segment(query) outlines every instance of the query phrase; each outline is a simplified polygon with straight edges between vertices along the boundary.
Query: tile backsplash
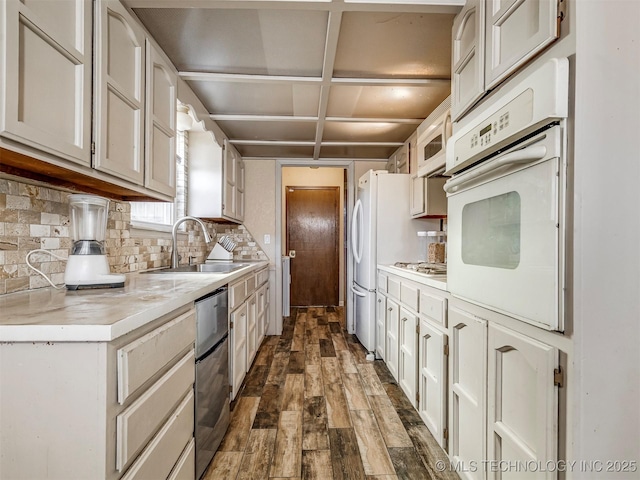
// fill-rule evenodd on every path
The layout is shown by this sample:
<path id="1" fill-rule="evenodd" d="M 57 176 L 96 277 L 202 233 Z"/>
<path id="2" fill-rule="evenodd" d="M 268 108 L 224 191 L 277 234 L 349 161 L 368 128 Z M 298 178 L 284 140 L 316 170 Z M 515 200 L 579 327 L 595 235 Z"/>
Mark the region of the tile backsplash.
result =
<path id="1" fill-rule="evenodd" d="M 26 256 L 29 251 L 41 248 L 66 258 L 70 247 L 68 192 L 53 187 L 24 183 L 16 179 L 0 178 L 0 294 L 49 286 L 46 280 L 26 265 Z M 171 235 L 131 228 L 131 205 L 127 202 L 110 200 L 105 247 L 112 273 L 127 273 L 170 265 L 171 249 Z M 238 244 L 234 252 L 234 259 L 268 259 L 243 225 L 207 223 L 211 235 L 215 232 L 216 236 L 227 235 Z M 178 235 L 178 251 L 181 257 L 181 264 L 187 263 L 190 257 L 197 263 L 204 262 L 213 246 L 204 241 L 200 227 L 193 222 L 184 222 L 186 232 Z M 63 283 L 66 263 L 43 252 L 31 255 L 31 263 L 45 273 L 57 284 Z"/>

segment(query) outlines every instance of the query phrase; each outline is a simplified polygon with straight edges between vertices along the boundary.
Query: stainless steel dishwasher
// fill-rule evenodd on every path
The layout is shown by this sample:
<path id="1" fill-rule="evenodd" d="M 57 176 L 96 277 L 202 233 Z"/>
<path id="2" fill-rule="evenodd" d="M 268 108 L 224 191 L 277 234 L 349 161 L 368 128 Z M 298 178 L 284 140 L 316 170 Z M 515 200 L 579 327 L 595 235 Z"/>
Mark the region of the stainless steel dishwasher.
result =
<path id="1" fill-rule="evenodd" d="M 229 388 L 228 331 L 228 314 L 227 287 L 225 286 L 200 299 L 195 301 L 196 315 L 196 346 L 195 417 L 196 479 L 200 478 L 210 463 L 228 427 L 230 419 Z"/>

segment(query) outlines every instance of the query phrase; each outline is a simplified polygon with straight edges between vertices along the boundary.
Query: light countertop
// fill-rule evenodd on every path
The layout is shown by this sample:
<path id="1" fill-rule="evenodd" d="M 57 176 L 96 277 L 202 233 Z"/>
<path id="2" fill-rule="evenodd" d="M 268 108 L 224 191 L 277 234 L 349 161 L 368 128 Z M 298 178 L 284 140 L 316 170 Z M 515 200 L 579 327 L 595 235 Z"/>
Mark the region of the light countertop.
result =
<path id="1" fill-rule="evenodd" d="M 378 265 L 378 268 L 383 271 L 414 281 L 435 288 L 445 291 L 447 291 L 447 279 L 446 275 L 430 275 L 411 270 L 390 265 Z"/>
<path id="2" fill-rule="evenodd" d="M 268 265 L 267 261 L 257 262 L 229 274 L 201 273 L 175 273 L 167 274 L 133 273 L 126 275 L 125 287 L 120 288 L 71 291 L 63 289 L 44 288 L 0 296 L 0 342 L 111 341 L 185 305 L 245 275 Z"/>

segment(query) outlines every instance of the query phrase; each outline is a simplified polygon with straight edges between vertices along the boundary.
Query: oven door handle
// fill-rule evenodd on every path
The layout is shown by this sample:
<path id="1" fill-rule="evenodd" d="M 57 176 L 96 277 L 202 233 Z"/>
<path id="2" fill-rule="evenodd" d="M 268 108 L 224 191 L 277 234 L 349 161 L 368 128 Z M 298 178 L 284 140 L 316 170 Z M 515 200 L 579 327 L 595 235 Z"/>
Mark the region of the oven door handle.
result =
<path id="1" fill-rule="evenodd" d="M 484 175 L 502 166 L 520 164 L 532 163 L 545 158 L 548 149 L 543 145 L 533 145 L 522 149 L 508 153 L 484 164 L 469 172 L 455 177 L 447 181 L 444 186 L 445 193 L 453 193 L 457 191 L 464 185 L 479 177 Z"/>

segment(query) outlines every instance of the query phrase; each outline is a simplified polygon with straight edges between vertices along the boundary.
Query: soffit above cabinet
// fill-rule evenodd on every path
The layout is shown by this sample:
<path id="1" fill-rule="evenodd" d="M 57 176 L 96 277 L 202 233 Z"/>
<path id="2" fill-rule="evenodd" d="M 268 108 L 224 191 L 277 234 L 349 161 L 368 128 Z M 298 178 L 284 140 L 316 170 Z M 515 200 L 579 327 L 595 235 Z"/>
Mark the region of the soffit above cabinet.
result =
<path id="1" fill-rule="evenodd" d="M 451 30 L 454 18 L 465 0 L 406 0 L 407 4 L 351 1 L 139 0 L 122 0 L 139 18 L 166 53 L 215 121 L 244 158 L 283 158 L 318 159 L 327 158 L 386 159 L 450 93 Z"/>

